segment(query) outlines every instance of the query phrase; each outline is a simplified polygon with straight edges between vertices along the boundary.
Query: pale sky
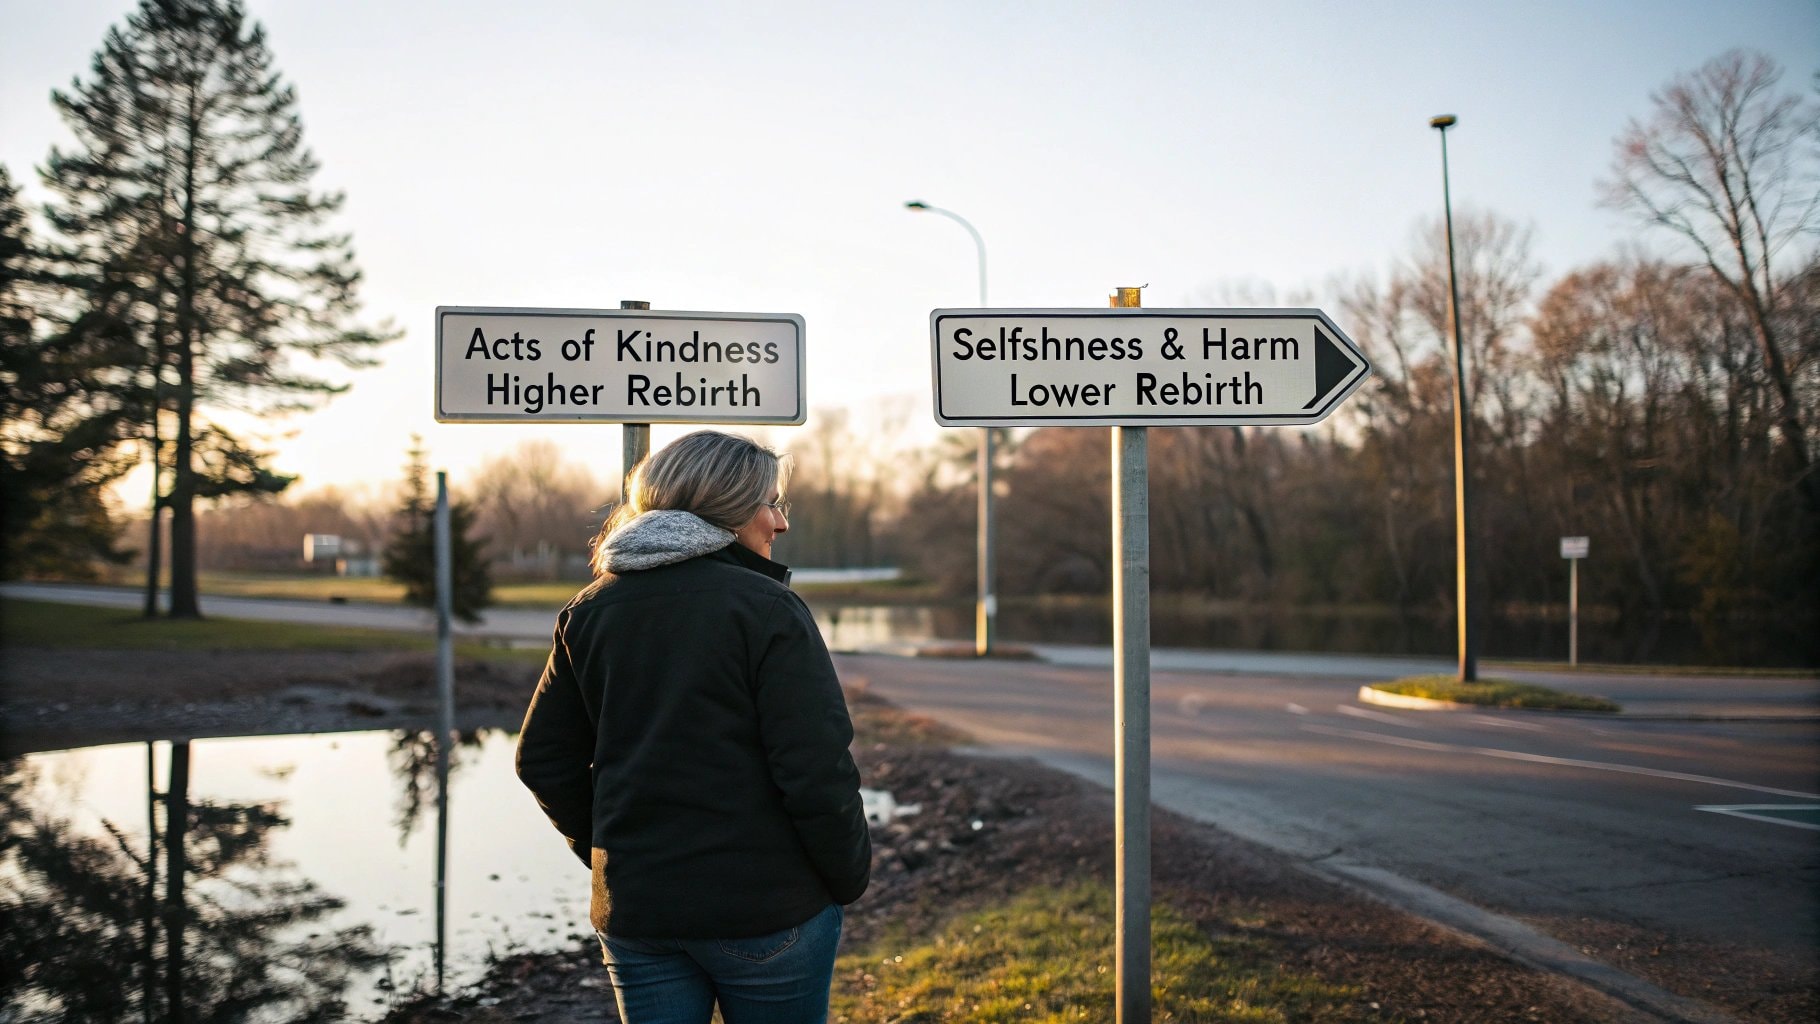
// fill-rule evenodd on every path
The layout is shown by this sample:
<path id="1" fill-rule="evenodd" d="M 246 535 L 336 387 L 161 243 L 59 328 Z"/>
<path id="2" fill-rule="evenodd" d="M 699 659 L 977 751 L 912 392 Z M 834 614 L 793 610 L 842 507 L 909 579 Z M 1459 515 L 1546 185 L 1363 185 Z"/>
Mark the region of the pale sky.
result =
<path id="1" fill-rule="evenodd" d="M 296 88 L 321 187 L 348 193 L 341 224 L 355 236 L 369 321 L 392 320 L 408 332 L 326 409 L 287 421 L 276 468 L 303 475 L 302 487 L 394 480 L 413 431 L 454 478 L 531 437 L 553 437 L 606 477 L 618 472 L 619 428 L 608 425 L 437 425 L 432 418 L 436 305 L 604 308 L 643 298 L 655 308 L 801 314 L 805 318 L 810 409 L 846 406 L 862 419 L 885 405 L 910 403 L 918 441 L 931 438 L 929 310 L 977 304 L 976 251 L 960 225 L 902 207 L 917 198 L 966 216 L 986 239 L 992 306 L 1101 307 L 1114 286 L 1148 283 L 1145 306 L 1215 306 L 1237 285 L 1316 293 L 1336 276 L 1380 272 L 1407 249 L 1415 223 L 1440 211 L 1439 150 L 1431 115 L 1457 114 L 1449 140 L 1455 207 L 1488 208 L 1535 229 L 1535 253 L 1549 276 L 1612 254 L 1637 231 L 1595 200 L 1617 133 L 1648 110 L 1651 91 L 1733 46 L 1764 50 L 1786 67 L 1785 88 L 1807 90 L 1820 63 L 1820 5 L 1810 0 L 1557 0 L 1502 4 L 1416 2 L 836 3 L 248 0 L 284 75 Z M 38 203 L 35 169 L 65 136 L 47 98 L 87 69 L 104 33 L 132 8 L 126 0 L 3 0 L 0 16 L 0 160 Z"/>

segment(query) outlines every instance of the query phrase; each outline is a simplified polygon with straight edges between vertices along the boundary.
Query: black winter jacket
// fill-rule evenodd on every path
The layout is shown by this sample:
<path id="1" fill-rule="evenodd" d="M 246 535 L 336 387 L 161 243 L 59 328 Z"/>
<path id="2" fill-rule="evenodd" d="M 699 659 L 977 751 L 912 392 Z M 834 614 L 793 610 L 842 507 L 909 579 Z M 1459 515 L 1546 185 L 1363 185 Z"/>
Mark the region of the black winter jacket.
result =
<path id="1" fill-rule="evenodd" d="M 785 584 L 787 569 L 735 543 L 698 555 L 707 524 L 689 515 L 695 540 L 672 546 L 661 523 L 688 513 L 648 513 L 620 531 L 680 561 L 605 575 L 573 598 L 558 616 L 553 648 L 525 719 L 518 746 L 518 775 L 594 876 L 591 915 L 595 928 L 615 936 L 657 938 L 733 938 L 764 934 L 800 924 L 835 902 L 847 904 L 861 896 L 869 881 L 870 845 L 850 745 L 853 731 L 835 671 L 808 608 Z"/>

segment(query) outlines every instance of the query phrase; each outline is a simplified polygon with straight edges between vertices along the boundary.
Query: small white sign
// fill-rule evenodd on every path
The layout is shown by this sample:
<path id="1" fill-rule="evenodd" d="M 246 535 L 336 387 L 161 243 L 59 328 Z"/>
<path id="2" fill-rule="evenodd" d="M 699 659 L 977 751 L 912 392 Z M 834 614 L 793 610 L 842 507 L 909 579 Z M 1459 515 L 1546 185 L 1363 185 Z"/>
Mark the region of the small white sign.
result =
<path id="1" fill-rule="evenodd" d="M 1584 536 L 1575 537 L 1561 537 L 1560 542 L 1561 557 L 1565 559 L 1583 559 L 1589 556 L 1589 538 Z"/>
<path id="2" fill-rule="evenodd" d="M 949 426 L 1042 425 L 1295 425 L 1320 422 L 1370 375 L 1370 363 L 1349 337 L 1318 309 L 934 309 L 931 316 L 936 421 Z"/>
<path id="3" fill-rule="evenodd" d="M 806 420 L 804 385 L 804 320 L 800 315 L 677 311 L 547 309 L 444 306 L 436 308 L 436 420 L 444 422 L 646 422 L 801 424 Z"/>

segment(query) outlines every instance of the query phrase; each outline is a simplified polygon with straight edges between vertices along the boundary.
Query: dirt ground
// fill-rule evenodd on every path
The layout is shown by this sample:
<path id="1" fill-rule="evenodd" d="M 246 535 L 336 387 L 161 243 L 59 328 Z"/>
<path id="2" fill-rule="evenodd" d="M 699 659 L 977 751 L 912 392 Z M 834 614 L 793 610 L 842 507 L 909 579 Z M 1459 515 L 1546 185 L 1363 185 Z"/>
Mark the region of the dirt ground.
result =
<path id="1" fill-rule="evenodd" d="M 434 724 L 437 708 L 434 658 L 426 653 L 374 652 L 54 650 L 17 647 L 0 651 L 0 755 L 174 736 L 275 735 Z M 458 728 L 517 726 L 538 671 L 526 665 L 462 660 L 456 670 Z"/>
<path id="2" fill-rule="evenodd" d="M 1540 973 L 1465 939 L 1312 875 L 1291 861 L 1207 826 L 1158 811 L 1153 820 L 1154 893 L 1212 934 L 1250 939 L 1269 949 L 1281 967 L 1360 992 L 1346 1020 L 1450 1021 L 1471 1024 L 1652 1020 L 1576 983 Z M 950 749 L 958 737 L 860 691 L 850 695 L 859 738 L 855 751 L 866 783 L 922 810 L 876 830 L 872 888 L 848 911 L 846 948 L 857 948 L 880 936 L 924 934 L 952 915 L 1002 900 L 1030 886 L 1112 879 L 1112 795 L 1067 775 L 1031 763 L 978 757 Z M 156 736 L 266 734 L 388 727 L 434 720 L 434 662 L 422 654 L 78 651 L 5 650 L 5 689 L 0 694 L 0 753 Z M 388 1015 L 387 1024 L 615 1021 L 598 949 L 591 941 L 557 952 L 504 958 L 480 985 L 450 998 L 420 1000 Z M 457 674 L 463 725 L 515 725 L 537 673 L 530 665 L 464 661 Z M 1729 980 L 1710 996 L 1747 1020 L 1773 1022 L 1820 1020 L 1820 999 L 1811 987 L 1758 978 Z"/>

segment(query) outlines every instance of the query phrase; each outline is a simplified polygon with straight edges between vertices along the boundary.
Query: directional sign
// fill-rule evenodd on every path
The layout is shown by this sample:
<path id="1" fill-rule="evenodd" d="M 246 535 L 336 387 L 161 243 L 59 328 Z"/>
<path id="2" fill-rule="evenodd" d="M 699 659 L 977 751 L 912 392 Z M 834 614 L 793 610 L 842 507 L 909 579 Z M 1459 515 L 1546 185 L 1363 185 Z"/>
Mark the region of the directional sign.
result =
<path id="1" fill-rule="evenodd" d="M 1364 354 L 1321 310 L 1311 309 L 934 309 L 931 316 L 936 421 L 949 426 L 1042 425 L 1291 425 L 1315 423 L 1327 416 L 1371 374 Z"/>
<path id="2" fill-rule="evenodd" d="M 446 422 L 656 422 L 800 424 L 805 422 L 803 317 L 794 314 L 509 308 L 444 306 L 436 310 L 436 420 Z"/>

